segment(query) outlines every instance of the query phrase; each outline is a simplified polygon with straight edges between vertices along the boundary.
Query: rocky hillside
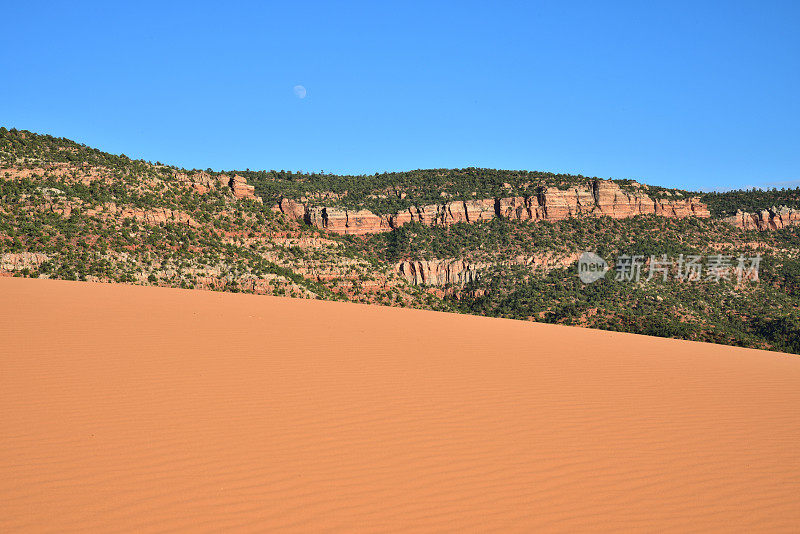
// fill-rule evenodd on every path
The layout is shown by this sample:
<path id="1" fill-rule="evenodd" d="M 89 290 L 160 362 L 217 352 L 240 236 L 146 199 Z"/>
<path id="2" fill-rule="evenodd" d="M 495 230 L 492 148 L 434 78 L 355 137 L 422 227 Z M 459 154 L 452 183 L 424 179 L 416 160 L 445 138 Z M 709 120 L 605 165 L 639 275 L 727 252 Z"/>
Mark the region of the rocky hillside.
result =
<path id="1" fill-rule="evenodd" d="M 536 172 L 481 169 L 435 169 L 357 177 L 277 171 L 221 171 L 186 169 L 109 154 L 68 140 L 0 127 L 0 275 L 7 275 L 169 286 L 352 301 L 537 320 L 798 352 L 800 335 L 800 219 L 796 208 L 758 204 L 770 200 L 791 202 L 794 192 L 707 195 L 619 180 Z M 611 261 L 627 254 L 642 255 L 646 272 L 652 255 L 763 256 L 760 279 L 726 279 L 712 283 L 619 283 L 611 276 L 591 286 L 582 285 L 576 275 L 576 260 L 588 249 Z M 733 201 L 742 202 L 743 211 L 729 211 Z"/>
<path id="2" fill-rule="evenodd" d="M 105 154 L 63 139 L 4 129 L 0 131 L 0 266 L 6 273 L 70 279 L 160 285 L 317 298 L 339 299 L 440 308 L 434 296 L 423 294 L 395 274 L 392 268 L 353 254 L 346 245 L 305 224 L 272 212 L 241 175 L 181 169 Z"/>

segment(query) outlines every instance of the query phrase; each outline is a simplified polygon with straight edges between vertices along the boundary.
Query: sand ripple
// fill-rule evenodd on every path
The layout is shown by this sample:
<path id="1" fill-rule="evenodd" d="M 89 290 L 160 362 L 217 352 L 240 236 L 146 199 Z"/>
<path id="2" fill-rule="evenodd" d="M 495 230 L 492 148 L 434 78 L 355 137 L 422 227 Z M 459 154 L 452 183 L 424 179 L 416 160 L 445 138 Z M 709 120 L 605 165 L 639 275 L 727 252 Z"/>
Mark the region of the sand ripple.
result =
<path id="1" fill-rule="evenodd" d="M 800 358 L 775 353 L 572 328 L 408 310 L 193 291 L 0 278 L 0 531 L 257 531 L 354 532 L 439 531 L 558 532 L 599 531 L 754 532 L 800 532 Z"/>

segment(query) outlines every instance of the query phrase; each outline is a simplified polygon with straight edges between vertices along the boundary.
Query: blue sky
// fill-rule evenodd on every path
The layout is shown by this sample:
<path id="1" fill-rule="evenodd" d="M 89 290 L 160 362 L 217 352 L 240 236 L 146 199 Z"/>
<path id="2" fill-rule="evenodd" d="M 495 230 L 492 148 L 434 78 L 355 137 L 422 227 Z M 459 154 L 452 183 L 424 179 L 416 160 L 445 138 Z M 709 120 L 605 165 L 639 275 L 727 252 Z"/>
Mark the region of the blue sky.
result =
<path id="1" fill-rule="evenodd" d="M 726 188 L 800 181 L 800 2 L 351 2 L 181 3 L 41 2 L 4 3 L 0 25 L 0 123 L 4 125 L 70 138 L 111 152 L 193 168 L 321 170 L 340 173 L 368 173 L 419 168 L 468 166 L 578 173 L 593 176 L 638 179 L 647 183 L 695 189 Z M 299 98 L 293 87 L 303 85 L 307 96 Z"/>

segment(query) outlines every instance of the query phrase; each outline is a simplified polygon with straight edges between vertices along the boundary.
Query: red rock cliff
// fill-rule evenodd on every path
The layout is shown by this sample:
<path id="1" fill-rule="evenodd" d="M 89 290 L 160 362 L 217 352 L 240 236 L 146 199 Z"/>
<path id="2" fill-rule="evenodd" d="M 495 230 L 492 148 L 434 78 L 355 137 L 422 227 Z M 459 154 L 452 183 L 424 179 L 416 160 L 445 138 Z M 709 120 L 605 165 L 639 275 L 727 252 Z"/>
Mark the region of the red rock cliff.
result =
<path id="1" fill-rule="evenodd" d="M 625 191 L 612 181 L 595 180 L 590 187 L 572 187 L 565 190 L 549 187 L 543 188 L 537 195 L 449 202 L 420 206 L 415 206 L 391 215 L 379 216 L 367 210 L 354 211 L 341 208 L 305 206 L 302 217 L 310 224 L 341 234 L 365 234 L 387 231 L 411 222 L 416 222 L 431 226 L 446 226 L 460 222 L 471 223 L 490 220 L 497 217 L 519 220 L 545 220 L 552 221 L 581 216 L 609 216 L 615 218 L 625 218 L 643 214 L 653 214 L 666 217 L 679 218 L 693 216 L 706 218 L 710 216 L 708 208 L 697 197 L 653 198 L 642 191 Z M 283 200 L 276 208 L 290 216 L 300 218 L 300 205 L 294 201 Z"/>
<path id="2" fill-rule="evenodd" d="M 738 210 L 736 214 L 723 220 L 737 227 L 745 229 L 770 230 L 777 230 L 789 226 L 800 225 L 800 210 L 794 209 L 783 206 L 779 208 L 773 207 L 769 209 L 751 213 Z"/>
<path id="3" fill-rule="evenodd" d="M 311 207 L 306 209 L 304 217 L 307 223 L 337 233 L 345 235 L 361 235 L 392 230 L 387 216 L 381 217 L 367 210 L 361 210 L 355 211 L 346 209 L 325 207 Z"/>
<path id="4" fill-rule="evenodd" d="M 240 199 L 251 199 L 259 202 L 263 201 L 260 197 L 256 197 L 254 193 L 255 191 L 255 187 L 247 184 L 247 182 L 245 178 L 239 175 L 235 175 L 229 179 L 228 186 L 231 190 L 235 198 Z"/>
<path id="5" fill-rule="evenodd" d="M 409 282 L 415 285 L 445 286 L 450 285 L 462 287 L 468 283 L 477 279 L 480 270 L 487 266 L 483 264 L 478 264 L 456 259 L 446 260 L 406 260 L 395 265 L 395 272 Z"/>
<path id="6" fill-rule="evenodd" d="M 211 190 L 222 190 L 227 192 L 237 199 L 251 199 L 262 203 L 261 197 L 255 196 L 255 187 L 247 184 L 246 178 L 240 175 L 236 175 L 230 177 L 224 173 L 214 177 L 203 171 L 196 172 L 179 172 L 174 175 L 177 179 L 196 192 L 200 194 L 204 194 Z"/>

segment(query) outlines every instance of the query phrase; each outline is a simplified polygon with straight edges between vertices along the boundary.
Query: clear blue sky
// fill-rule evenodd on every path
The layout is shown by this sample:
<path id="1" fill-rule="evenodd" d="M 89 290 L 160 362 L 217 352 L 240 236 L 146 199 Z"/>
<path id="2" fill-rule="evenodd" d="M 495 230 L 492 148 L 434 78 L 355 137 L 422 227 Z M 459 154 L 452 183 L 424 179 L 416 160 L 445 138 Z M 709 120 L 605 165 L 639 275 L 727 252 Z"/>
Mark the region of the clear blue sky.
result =
<path id="1" fill-rule="evenodd" d="M 639 179 L 647 183 L 698 189 L 739 187 L 800 180 L 800 2 L 398 2 L 365 2 L 169 3 L 132 2 L 125 8 L 107 2 L 59 2 L 5 1 L 0 22 L 0 121 L 2 125 L 67 137 L 115 153 L 194 168 L 322 170 L 343 173 L 469 166 L 579 173 L 594 176 Z M 292 88 L 302 84 L 308 92 L 301 100 Z"/>

